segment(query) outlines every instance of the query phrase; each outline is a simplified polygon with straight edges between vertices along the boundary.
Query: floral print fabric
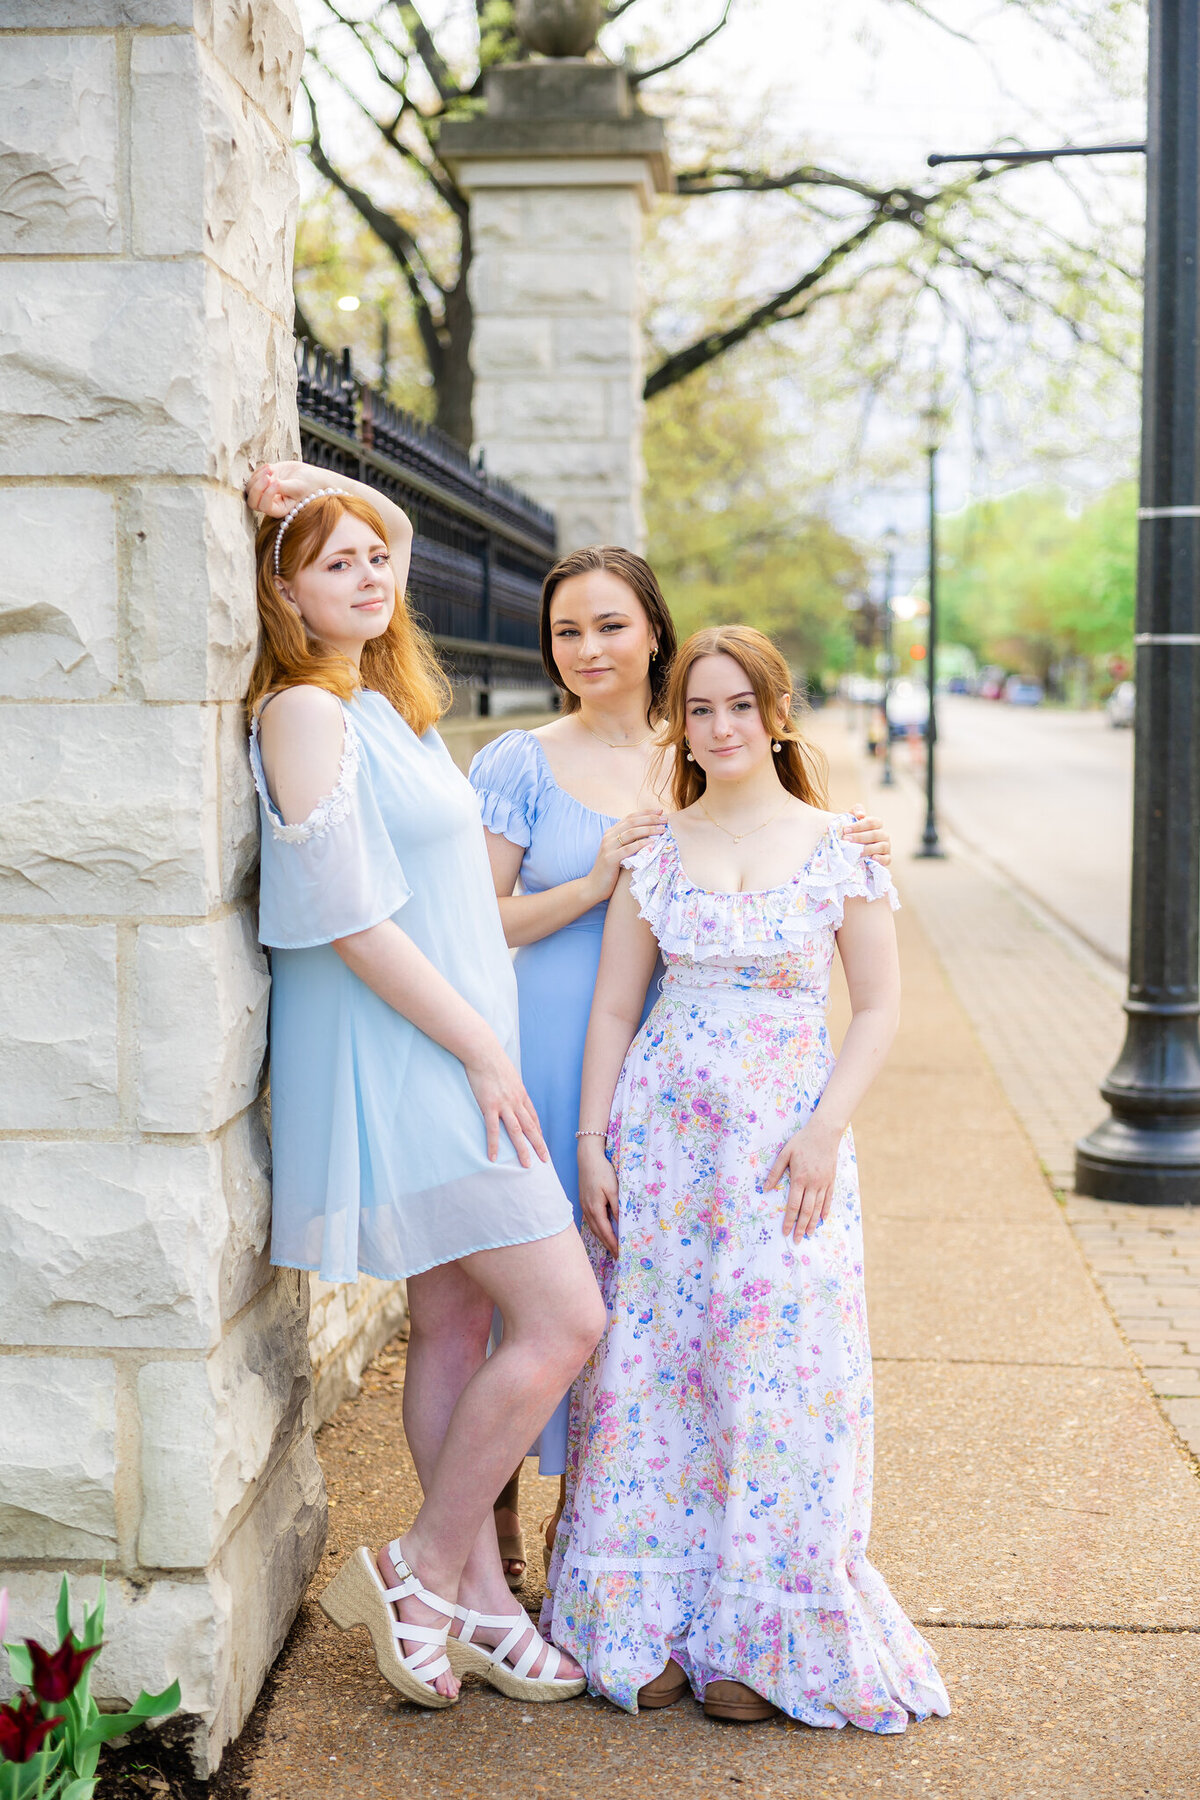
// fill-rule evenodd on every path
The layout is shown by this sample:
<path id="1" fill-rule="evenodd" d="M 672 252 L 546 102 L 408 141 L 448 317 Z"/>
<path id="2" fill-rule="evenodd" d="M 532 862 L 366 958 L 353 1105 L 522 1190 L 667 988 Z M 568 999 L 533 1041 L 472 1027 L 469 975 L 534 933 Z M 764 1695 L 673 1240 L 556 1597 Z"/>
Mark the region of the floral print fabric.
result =
<path id="1" fill-rule="evenodd" d="M 847 897 L 896 899 L 888 875 L 841 840 L 833 826 L 791 883 L 759 894 L 712 894 L 688 883 L 670 832 L 631 859 L 633 890 L 668 965 L 661 996 L 628 1052 L 614 1099 L 608 1148 L 619 1179 L 619 1260 L 587 1239 L 609 1315 L 605 1336 L 573 1390 L 565 1509 L 557 1541 L 546 1624 L 586 1669 L 592 1691 L 633 1712 L 638 1690 L 675 1657 L 700 1698 L 711 1679 L 740 1680 L 806 1724 L 901 1732 L 909 1719 L 950 1710 L 932 1653 L 867 1559 L 872 1479 L 872 1380 L 863 1287 L 862 1235 L 856 1160 L 850 1132 L 842 1142 L 831 1216 L 800 1245 L 782 1239 L 784 1192 L 761 1189 L 783 1142 L 811 1116 L 834 1064 L 824 1021 L 836 936 Z"/>

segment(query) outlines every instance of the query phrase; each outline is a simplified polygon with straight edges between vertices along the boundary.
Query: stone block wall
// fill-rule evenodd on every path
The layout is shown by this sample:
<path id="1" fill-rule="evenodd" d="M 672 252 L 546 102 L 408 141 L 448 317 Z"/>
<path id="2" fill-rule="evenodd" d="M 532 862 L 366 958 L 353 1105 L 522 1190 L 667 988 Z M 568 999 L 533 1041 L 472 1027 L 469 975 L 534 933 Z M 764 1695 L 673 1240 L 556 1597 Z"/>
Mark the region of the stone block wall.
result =
<path id="1" fill-rule="evenodd" d="M 640 166 L 619 167 L 620 184 L 604 185 L 611 169 L 598 164 L 571 165 L 576 183 L 565 188 L 563 163 L 532 158 L 518 163 L 466 166 L 459 175 L 471 189 L 472 266 L 470 284 L 474 313 L 475 433 L 491 469 L 556 511 L 561 549 L 602 542 L 643 548 L 641 425 L 642 356 L 636 267 L 641 245 L 644 180 Z"/>
<path id="2" fill-rule="evenodd" d="M 115 1701 L 179 1677 L 201 1772 L 237 1731 L 284 1636 L 323 1543 L 325 1502 L 313 1448 L 307 1278 L 268 1268 L 268 1160 L 259 1104 L 269 979 L 252 927 L 256 823 L 241 707 L 254 641 L 251 539 L 239 488 L 250 465 L 295 444 L 290 250 L 296 201 L 289 119 L 304 46 L 291 0 L 4 0 L 0 7 L 0 527 L 6 552 L 0 563 L 0 1009 L 0 1540 L 16 1635 L 46 1629 L 61 1569 L 89 1596 L 108 1565 L 110 1639 L 95 1671 L 97 1693 Z"/>

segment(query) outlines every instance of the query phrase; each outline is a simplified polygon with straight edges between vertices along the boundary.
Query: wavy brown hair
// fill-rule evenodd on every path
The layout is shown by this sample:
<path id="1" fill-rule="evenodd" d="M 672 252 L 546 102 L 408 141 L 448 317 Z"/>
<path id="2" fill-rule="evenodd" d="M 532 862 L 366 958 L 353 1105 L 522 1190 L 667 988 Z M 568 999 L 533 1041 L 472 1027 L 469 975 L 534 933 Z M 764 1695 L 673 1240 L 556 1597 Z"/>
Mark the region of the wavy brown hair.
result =
<path id="1" fill-rule="evenodd" d="M 651 658 L 648 670 L 651 692 L 648 720 L 654 724 L 663 716 L 665 692 L 678 637 L 656 576 L 647 561 L 625 548 L 606 546 L 589 546 L 567 553 L 552 566 L 543 581 L 539 630 L 543 664 L 548 676 L 561 692 L 561 709 L 566 714 L 580 709 L 579 697 L 566 688 L 555 662 L 550 614 L 553 597 L 560 584 L 569 578 L 595 570 L 606 570 L 619 578 L 632 590 L 647 618 L 657 644 L 657 656 Z"/>
<path id="2" fill-rule="evenodd" d="M 828 765 L 823 753 L 803 738 L 796 720 L 808 711 L 807 701 L 796 702 L 794 677 L 781 653 L 766 635 L 752 627 L 734 625 L 704 629 L 690 635 L 675 655 L 666 692 L 663 747 L 674 751 L 672 795 L 676 810 L 692 805 L 706 790 L 706 777 L 698 763 L 687 760 L 686 700 L 691 672 L 698 660 L 715 655 L 730 655 L 743 669 L 752 688 L 764 726 L 783 747 L 774 760 L 782 786 L 805 803 L 825 809 Z"/>
<path id="3" fill-rule="evenodd" d="M 251 719 L 265 696 L 296 684 L 314 685 L 348 701 L 360 687 L 381 692 L 420 737 L 447 711 L 453 694 L 429 636 L 414 622 L 404 597 L 398 593 L 391 620 L 382 635 L 365 643 L 359 671 L 345 655 L 311 635 L 297 610 L 280 595 L 274 577 L 274 548 L 281 521 L 264 516 L 256 532 L 256 595 L 259 623 L 259 644 L 246 701 Z M 280 575 L 285 583 L 316 561 L 340 518 L 347 513 L 363 522 L 387 544 L 388 537 L 375 506 L 355 494 L 323 496 L 310 502 L 287 529 L 281 544 Z"/>

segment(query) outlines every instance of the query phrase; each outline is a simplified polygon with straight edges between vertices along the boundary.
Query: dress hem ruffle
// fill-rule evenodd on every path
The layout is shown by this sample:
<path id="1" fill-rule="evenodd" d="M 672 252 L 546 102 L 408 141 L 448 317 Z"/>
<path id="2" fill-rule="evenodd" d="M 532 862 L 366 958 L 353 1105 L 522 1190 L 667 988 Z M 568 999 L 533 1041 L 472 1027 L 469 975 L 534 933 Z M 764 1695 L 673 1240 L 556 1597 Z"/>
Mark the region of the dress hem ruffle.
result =
<path id="1" fill-rule="evenodd" d="M 863 1558 L 846 1567 L 844 1606 L 796 1605 L 797 1596 L 779 1594 L 774 1602 L 736 1605 L 739 1584 L 714 1580 L 711 1571 L 694 1567 L 686 1578 L 634 1570 L 635 1559 L 599 1582 L 575 1558 L 563 1562 L 561 1537 L 551 1567 L 552 1592 L 543 1615 L 543 1627 L 552 1626 L 553 1641 L 589 1670 L 589 1692 L 635 1714 L 639 1688 L 663 1670 L 669 1655 L 682 1665 L 698 1700 L 711 1680 L 740 1680 L 788 1715 L 812 1727 L 841 1729 L 848 1723 L 877 1734 L 903 1734 L 910 1720 L 949 1715 L 950 1705 L 933 1652 L 896 1603 L 878 1572 Z M 620 1643 L 619 1655 L 606 1667 L 605 1648 Z"/>

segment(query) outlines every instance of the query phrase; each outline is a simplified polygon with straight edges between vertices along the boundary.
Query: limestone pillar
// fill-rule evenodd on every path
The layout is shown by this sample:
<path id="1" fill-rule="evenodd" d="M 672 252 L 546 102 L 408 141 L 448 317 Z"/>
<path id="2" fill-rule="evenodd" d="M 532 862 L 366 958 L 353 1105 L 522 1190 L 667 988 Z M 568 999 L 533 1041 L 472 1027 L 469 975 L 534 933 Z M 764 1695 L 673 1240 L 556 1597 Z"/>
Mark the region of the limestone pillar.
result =
<path id="1" fill-rule="evenodd" d="M 557 513 L 562 549 L 601 541 L 643 548 L 641 428 L 643 367 L 638 266 L 644 212 L 669 183 L 662 122 L 637 109 L 623 68 L 573 58 L 495 67 L 484 76 L 485 110 L 479 118 L 446 123 L 439 146 L 470 198 L 472 258 L 469 288 L 474 313 L 475 435 L 491 471 L 515 483 Z"/>
<path id="2" fill-rule="evenodd" d="M 255 636 L 251 539 L 239 488 L 250 464 L 295 445 L 290 251 L 296 198 L 289 129 L 303 46 L 292 0 L 3 0 L 0 15 L 0 767 L 0 1543 L 13 1605 L 10 1636 L 48 1631 L 60 1570 L 87 1596 L 107 1564 L 109 1642 L 94 1673 L 99 1696 L 116 1700 L 179 1678 L 199 1769 L 208 1771 L 242 1723 L 293 1616 L 324 1539 L 324 1499 L 312 1441 L 306 1279 L 269 1270 L 267 1147 L 259 1107 L 268 981 L 252 918 L 257 829 L 241 709 Z"/>

